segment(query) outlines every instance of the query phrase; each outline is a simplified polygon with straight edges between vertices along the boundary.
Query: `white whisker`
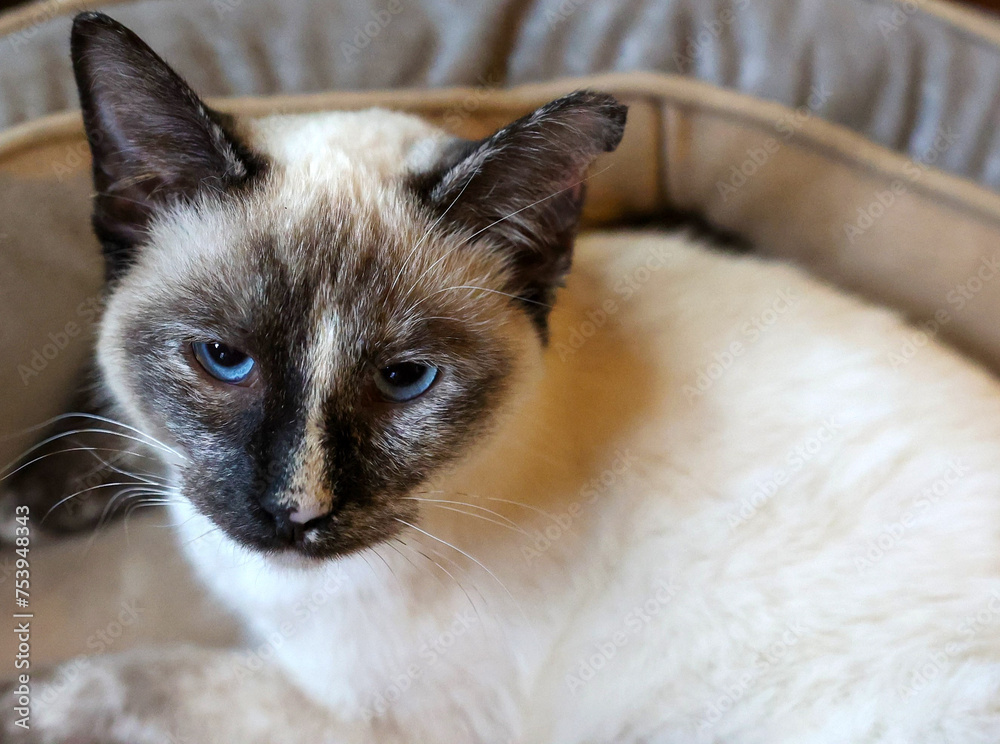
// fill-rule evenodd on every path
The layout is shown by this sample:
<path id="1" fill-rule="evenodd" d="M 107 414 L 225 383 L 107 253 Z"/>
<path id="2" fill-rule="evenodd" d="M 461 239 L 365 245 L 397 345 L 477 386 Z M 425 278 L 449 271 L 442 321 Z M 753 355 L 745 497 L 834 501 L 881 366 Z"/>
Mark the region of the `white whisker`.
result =
<path id="1" fill-rule="evenodd" d="M 396 521 L 456 551 L 475 563 L 487 573 L 504 591 L 525 620 L 528 623 L 527 616 L 517 601 L 496 574 L 475 558 L 468 553 L 446 541 L 404 520 L 394 517 Z"/>
<path id="2" fill-rule="evenodd" d="M 189 459 L 178 451 L 149 434 L 135 427 L 120 421 L 104 416 L 87 412 L 69 412 L 55 416 L 40 424 L 22 430 L 22 434 L 48 427 L 60 421 L 72 418 L 83 418 L 97 421 L 111 425 L 120 427 L 144 437 L 148 443 L 173 454 L 184 460 Z M 94 430 L 96 432 L 102 433 L 121 434 L 117 432 L 101 432 Z"/>
<path id="3" fill-rule="evenodd" d="M 434 499 L 425 499 L 417 497 L 403 497 L 402 500 L 412 500 L 427 503 L 431 506 L 444 510 L 455 512 L 464 515 L 481 519 L 485 521 L 514 531 L 526 536 L 528 534 L 516 524 L 507 518 L 492 510 L 463 502 Z M 470 508 L 479 509 L 488 513 L 496 516 L 503 520 L 502 522 L 485 516 L 481 514 L 471 513 L 445 504 L 457 504 Z"/>
<path id="4" fill-rule="evenodd" d="M 117 482 L 111 483 L 101 484 L 80 490 L 61 499 L 49 509 L 39 522 L 43 524 L 50 514 L 61 505 L 78 496 L 91 491 L 118 486 L 135 486 L 130 482 Z"/>
<path id="5" fill-rule="evenodd" d="M 100 448 L 80 446 L 60 450 L 42 455 L 20 465 L 20 466 L 0 477 L 0 481 L 13 476 L 18 472 L 40 461 L 53 456 L 78 451 L 94 451 L 117 452 L 122 452 L 122 450 L 111 448 Z M 136 456 L 141 457 L 148 457 L 139 453 L 131 453 Z"/>
<path id="6" fill-rule="evenodd" d="M 164 478 L 151 473 L 145 473 L 141 474 L 125 470 L 118 467 L 112 462 L 107 461 L 92 452 L 91 454 L 104 466 L 113 471 L 149 485 L 158 487 L 167 485 L 167 480 Z M 132 452 L 123 451 L 119 451 L 122 456 L 130 455 Z"/>
<path id="7" fill-rule="evenodd" d="M 70 436 L 87 433 L 104 434 L 121 437 L 127 439 L 149 446 L 150 444 L 136 437 L 119 432 L 103 429 L 90 428 L 92 429 L 76 429 L 51 436 L 43 440 L 19 455 L 19 456 L 0 469 L 0 472 L 4 472 L 15 465 L 23 459 L 39 449 L 52 442 Z"/>
<path id="8" fill-rule="evenodd" d="M 478 608 L 465 588 L 457 578 L 448 570 L 421 550 L 410 548 L 416 552 L 438 569 L 443 572 L 452 580 L 462 593 L 475 613 L 482 625 L 482 620 Z M 489 605 L 473 583 L 473 589 L 478 595 L 486 608 Z M 449 561 L 458 568 L 458 565 L 452 560 L 430 549 L 444 559 Z M 438 579 L 444 589 L 445 587 L 443 583 Z M 403 544 L 409 547 L 405 542 Z"/>

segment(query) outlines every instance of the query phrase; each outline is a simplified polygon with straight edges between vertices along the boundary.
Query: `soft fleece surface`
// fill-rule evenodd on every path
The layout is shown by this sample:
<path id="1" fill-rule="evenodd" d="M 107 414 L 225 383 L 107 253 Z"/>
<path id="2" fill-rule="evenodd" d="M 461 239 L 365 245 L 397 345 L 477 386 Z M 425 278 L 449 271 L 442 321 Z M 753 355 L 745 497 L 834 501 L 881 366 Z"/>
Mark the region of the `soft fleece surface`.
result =
<path id="1" fill-rule="evenodd" d="M 222 102 L 229 110 L 260 112 L 385 105 L 425 112 L 460 133 L 478 134 L 576 86 L 589 85 L 615 91 L 631 104 L 628 140 L 593 185 L 589 218 L 602 223 L 654 216 L 666 205 L 694 209 L 773 254 L 797 260 L 825 277 L 939 324 L 933 327 L 1000 370 L 1000 282 L 992 281 L 1000 248 L 1000 142 L 996 124 L 1000 101 L 998 27 L 931 2 L 904 6 L 863 2 L 724 0 L 717 2 L 472 2 L 460 14 L 448 3 L 264 2 L 260 0 L 145 0 L 108 9 L 142 34 L 202 90 L 217 95 L 518 83 L 604 70 L 680 70 L 687 78 L 640 73 L 552 82 L 506 92 L 471 89 L 355 94 L 346 92 Z M 0 134 L 0 375 L 0 435 L 19 431 L 57 411 L 86 350 L 101 268 L 87 224 L 87 154 L 75 114 L 35 120 L 74 105 L 66 54 L 67 14 L 80 3 L 56 2 L 0 19 L 0 84 L 0 125 L 19 125 Z M 86 537 L 33 552 L 34 661 L 38 663 L 158 641 L 232 642 L 238 631 L 189 582 L 157 517 L 117 526 L 90 545 Z M 25 437 L 0 440 L 3 463 L 19 451 Z M 0 585 L 11 587 L 12 565 L 0 558 Z M 753 98 L 701 84 L 698 77 L 758 96 Z M 23 376 L 37 353 L 43 355 L 37 376 Z M 885 350 L 904 355 L 919 335 Z M 10 659 L 12 638 L 2 637 L 0 652 Z"/>

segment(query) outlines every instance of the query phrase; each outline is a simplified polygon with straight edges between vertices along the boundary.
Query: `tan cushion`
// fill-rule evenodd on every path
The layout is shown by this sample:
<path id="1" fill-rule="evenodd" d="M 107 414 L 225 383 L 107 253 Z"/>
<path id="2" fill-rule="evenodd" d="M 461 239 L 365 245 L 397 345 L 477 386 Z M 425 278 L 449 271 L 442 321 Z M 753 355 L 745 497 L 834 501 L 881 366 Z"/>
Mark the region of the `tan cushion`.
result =
<path id="1" fill-rule="evenodd" d="M 939 167 L 1000 191 L 1000 25 L 989 17 L 940 0 L 499 0 L 229 0 L 40 0 L 0 18 L 0 128 L 76 107 L 76 96 L 66 50 L 71 15 L 82 7 L 99 7 L 133 28 L 207 96 L 251 96 L 347 90 L 484 85 L 500 87 L 609 72 L 644 71 L 679 74 L 795 108 L 806 104 L 815 89 L 826 92 L 813 112 L 913 158 L 922 158 L 940 129 L 955 132 L 954 141 L 935 161 Z"/>

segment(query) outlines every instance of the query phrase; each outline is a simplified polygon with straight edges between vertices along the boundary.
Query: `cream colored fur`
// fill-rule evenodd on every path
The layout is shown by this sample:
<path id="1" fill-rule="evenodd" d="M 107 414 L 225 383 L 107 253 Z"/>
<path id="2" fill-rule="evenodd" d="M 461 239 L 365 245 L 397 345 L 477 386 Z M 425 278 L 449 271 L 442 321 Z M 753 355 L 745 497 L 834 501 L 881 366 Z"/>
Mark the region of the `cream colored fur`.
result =
<path id="1" fill-rule="evenodd" d="M 263 558 L 239 548 L 185 504 L 175 505 L 181 541 L 206 585 L 244 618 L 252 631 L 248 651 L 208 659 L 213 685 L 171 688 L 172 718 L 135 724 L 130 741 L 176 741 L 177 730 L 195 731 L 190 741 L 316 742 L 380 742 L 563 744 L 843 744 L 994 744 L 1000 740 L 1000 386 L 984 371 L 931 339 L 904 365 L 894 356 L 914 330 L 894 315 L 821 285 L 791 267 L 718 253 L 685 236 L 624 232 L 586 235 L 578 243 L 573 274 L 552 315 L 551 343 L 543 350 L 526 321 L 507 330 L 524 340 L 518 382 L 496 430 L 461 462 L 421 492 L 421 520 L 400 538 L 336 562 L 315 566 Z M 251 131 L 289 166 L 286 197 L 317 182 L 348 189 L 384 206 L 394 201 L 371 184 L 435 150 L 413 145 L 433 130 L 378 114 L 260 122 Z M 36 713 L 39 726 L 56 742 L 95 710 L 124 711 L 125 689 L 94 681 L 141 678 L 142 659 L 105 659 L 73 690 Z M 282 716 L 246 715 L 270 699 Z M 191 261 L 210 250 L 206 241 L 191 241 Z M 113 333 L 114 303 L 104 333 Z"/>
<path id="2" fill-rule="evenodd" d="M 279 567 L 247 554 L 213 534 L 189 546 L 198 571 L 257 629 L 263 647 L 307 693 L 348 722 L 373 711 L 371 741 L 469 742 L 955 742 L 996 742 L 1000 736 L 1000 395 L 995 379 L 932 341 L 906 365 L 894 369 L 890 357 L 913 331 L 896 317 L 819 285 L 792 268 L 714 253 L 683 238 L 643 234 L 595 234 L 580 240 L 574 273 L 553 318 L 552 346 L 536 361 L 538 378 L 490 445 L 439 483 L 440 500 L 461 502 L 497 524 L 426 504 L 421 528 L 454 548 L 414 531 L 399 547 L 317 568 Z M 207 525 L 181 510 L 188 539 L 201 535 Z"/>

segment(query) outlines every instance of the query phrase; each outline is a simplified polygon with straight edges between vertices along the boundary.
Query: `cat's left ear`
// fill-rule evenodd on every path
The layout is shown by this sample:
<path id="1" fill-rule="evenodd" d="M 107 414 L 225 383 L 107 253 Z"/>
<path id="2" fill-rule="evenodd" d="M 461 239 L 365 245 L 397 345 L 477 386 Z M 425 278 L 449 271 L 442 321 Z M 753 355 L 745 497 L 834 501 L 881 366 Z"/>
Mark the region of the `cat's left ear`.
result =
<path id="1" fill-rule="evenodd" d="M 447 227 L 459 227 L 465 235 L 485 238 L 508 256 L 514 282 L 510 291 L 526 301 L 526 305 L 543 331 L 556 288 L 560 286 L 570 267 L 573 244 L 583 202 L 585 173 L 597 155 L 615 150 L 624 135 L 627 108 L 610 95 L 591 91 L 578 91 L 547 104 L 479 142 L 458 141 L 435 168 L 417 178 L 417 191 Z"/>
<path id="2" fill-rule="evenodd" d="M 157 212 L 181 199 L 192 199 L 203 190 L 223 191 L 248 178 L 260 169 L 263 163 L 236 140 L 227 117 L 206 107 L 188 85 L 133 32 L 102 13 L 86 12 L 75 17 L 71 37 L 71 54 L 88 141 L 92 152 L 95 193 L 93 220 L 95 232 L 103 244 L 110 277 L 121 273 L 145 238 L 149 221 Z"/>

